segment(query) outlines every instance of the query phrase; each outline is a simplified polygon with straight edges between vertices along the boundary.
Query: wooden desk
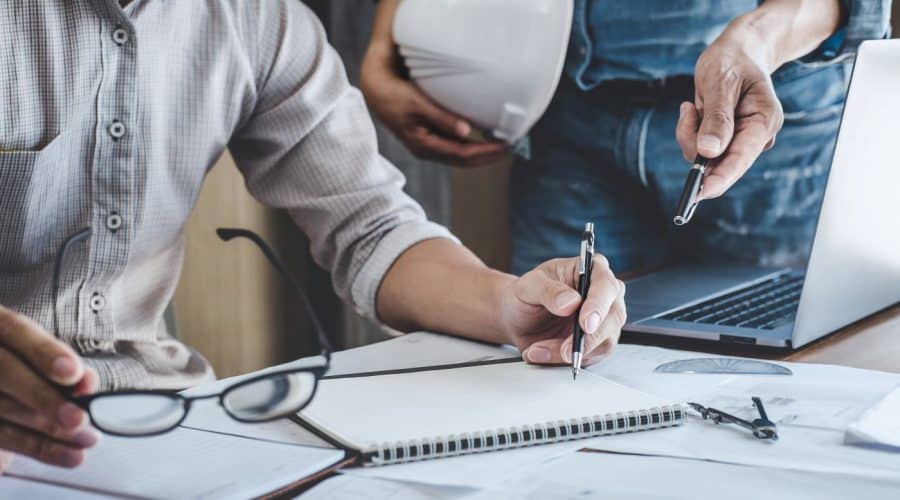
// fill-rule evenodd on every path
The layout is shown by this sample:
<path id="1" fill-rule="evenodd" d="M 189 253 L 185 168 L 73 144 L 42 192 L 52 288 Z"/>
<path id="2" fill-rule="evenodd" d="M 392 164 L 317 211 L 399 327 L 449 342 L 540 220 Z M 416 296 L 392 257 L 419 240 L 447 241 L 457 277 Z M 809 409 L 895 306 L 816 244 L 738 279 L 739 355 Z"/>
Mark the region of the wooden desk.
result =
<path id="1" fill-rule="evenodd" d="M 633 333 L 624 333 L 622 339 L 622 343 L 633 343 L 713 353 L 798 362 L 824 363 L 900 373 L 900 304 L 860 321 L 795 351 L 790 352 L 776 349 L 720 343 L 700 340 L 673 338 Z"/>

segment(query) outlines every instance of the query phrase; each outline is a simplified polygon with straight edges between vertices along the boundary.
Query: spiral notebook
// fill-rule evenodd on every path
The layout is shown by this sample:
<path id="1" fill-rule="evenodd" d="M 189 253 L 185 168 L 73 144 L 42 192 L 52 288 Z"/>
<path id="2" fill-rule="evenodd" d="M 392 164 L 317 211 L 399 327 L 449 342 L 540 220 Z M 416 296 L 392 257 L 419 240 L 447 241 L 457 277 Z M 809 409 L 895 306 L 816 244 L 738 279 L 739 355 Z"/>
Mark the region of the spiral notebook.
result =
<path id="1" fill-rule="evenodd" d="M 337 446 L 359 453 L 359 462 L 365 465 L 383 465 L 541 444 L 678 425 L 686 418 L 682 405 L 622 385 L 586 371 L 573 382 L 570 367 L 539 367 L 526 364 L 517 359 L 379 373 L 336 376 L 322 380 L 313 401 L 295 420 Z"/>

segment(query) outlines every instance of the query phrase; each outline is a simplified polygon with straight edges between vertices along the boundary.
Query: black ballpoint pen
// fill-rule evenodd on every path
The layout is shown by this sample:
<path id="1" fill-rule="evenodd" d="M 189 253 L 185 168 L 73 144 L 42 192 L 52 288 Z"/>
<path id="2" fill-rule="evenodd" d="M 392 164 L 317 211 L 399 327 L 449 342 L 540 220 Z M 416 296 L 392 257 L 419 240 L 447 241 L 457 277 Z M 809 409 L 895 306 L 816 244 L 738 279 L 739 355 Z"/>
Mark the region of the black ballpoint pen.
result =
<path id="1" fill-rule="evenodd" d="M 582 236 L 579 257 L 578 280 L 578 291 L 582 298 L 582 303 L 586 299 L 590 285 L 592 265 L 592 260 L 594 253 L 594 227 L 593 223 L 586 223 Z M 577 378 L 577 375 L 581 368 L 582 362 L 582 353 L 584 345 L 584 332 L 581 327 L 579 320 L 580 313 L 581 307 L 575 315 L 574 325 L 572 351 L 573 380 Z"/>
<path id="2" fill-rule="evenodd" d="M 704 176 L 709 160 L 702 156 L 698 155 L 695 160 L 693 165 L 689 171 L 681 196 L 678 203 L 673 221 L 675 225 L 681 226 L 687 224 L 692 217 L 699 203 L 697 198 L 702 189 Z"/>

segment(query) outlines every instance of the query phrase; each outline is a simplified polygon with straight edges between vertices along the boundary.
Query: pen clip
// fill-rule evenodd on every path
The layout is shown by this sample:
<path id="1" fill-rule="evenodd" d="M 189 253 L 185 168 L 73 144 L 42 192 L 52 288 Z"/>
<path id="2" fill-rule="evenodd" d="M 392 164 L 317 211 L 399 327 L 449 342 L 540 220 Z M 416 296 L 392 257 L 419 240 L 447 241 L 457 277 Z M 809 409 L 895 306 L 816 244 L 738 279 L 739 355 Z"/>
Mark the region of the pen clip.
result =
<path id="1" fill-rule="evenodd" d="M 594 227 L 593 223 L 586 223 L 584 231 L 582 235 L 579 257 L 579 263 L 578 272 L 580 276 L 587 273 L 589 254 L 593 257 L 594 251 Z"/>

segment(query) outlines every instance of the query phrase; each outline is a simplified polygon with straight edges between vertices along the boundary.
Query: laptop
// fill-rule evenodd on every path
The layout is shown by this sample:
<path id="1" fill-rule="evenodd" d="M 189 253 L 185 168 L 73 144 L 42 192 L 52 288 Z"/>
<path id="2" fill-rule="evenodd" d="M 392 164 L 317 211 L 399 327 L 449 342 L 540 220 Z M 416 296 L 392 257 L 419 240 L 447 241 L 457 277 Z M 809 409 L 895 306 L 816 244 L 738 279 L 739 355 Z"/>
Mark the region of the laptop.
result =
<path id="1" fill-rule="evenodd" d="M 805 269 L 780 269 L 732 266 L 696 266 L 672 268 L 629 281 L 626 297 L 629 319 L 625 331 L 786 348 L 797 348 L 900 302 L 900 92 L 900 39 L 862 42 L 857 54 L 809 259 Z"/>

